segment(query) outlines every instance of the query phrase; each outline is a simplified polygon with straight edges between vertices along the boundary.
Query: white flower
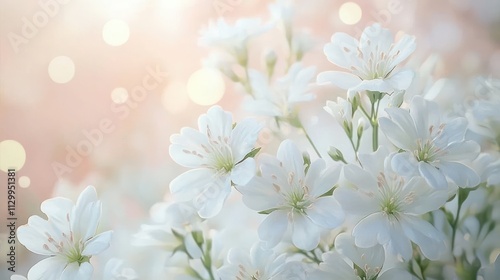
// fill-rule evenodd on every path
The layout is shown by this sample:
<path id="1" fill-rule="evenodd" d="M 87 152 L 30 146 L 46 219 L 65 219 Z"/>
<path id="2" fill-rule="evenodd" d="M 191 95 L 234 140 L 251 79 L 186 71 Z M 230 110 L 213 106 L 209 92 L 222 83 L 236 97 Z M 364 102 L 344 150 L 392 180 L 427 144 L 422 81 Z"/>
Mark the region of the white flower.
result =
<path id="1" fill-rule="evenodd" d="M 192 128 L 183 128 L 180 133 L 171 136 L 170 155 L 175 162 L 181 165 L 192 169 L 176 177 L 170 184 L 170 191 L 178 201 L 186 201 L 193 200 L 195 206 L 198 210 L 198 214 L 204 218 L 213 217 L 218 213 L 231 190 L 231 182 L 238 185 L 246 184 L 253 176 L 255 171 L 255 163 L 252 157 L 245 158 L 254 148 L 261 127 L 255 120 L 245 119 L 234 126 L 231 114 L 222 110 L 219 106 L 214 106 L 208 110 L 207 114 L 200 116 L 198 121 L 199 131 Z"/>
<path id="2" fill-rule="evenodd" d="M 343 126 L 343 128 L 345 123 L 350 124 L 352 123 L 352 118 L 353 114 L 352 109 L 352 104 L 348 101 L 340 97 L 337 97 L 337 101 L 336 102 L 328 100 L 325 107 L 324 106 L 324 110 L 334 117 L 337 122 L 342 126 Z"/>
<path id="3" fill-rule="evenodd" d="M 424 179 L 417 176 L 410 179 L 404 178 L 393 172 L 390 165 L 391 156 L 387 157 L 388 152 L 380 148 L 376 153 L 372 154 L 359 156 L 363 169 L 358 166 L 351 164 L 344 167 L 344 173 L 347 183 L 341 185 L 335 190 L 333 195 L 340 203 L 345 212 L 361 219 L 353 229 L 352 234 L 355 239 L 356 246 L 366 248 L 381 244 L 390 254 L 401 255 L 403 259 L 408 260 L 412 255 L 412 242 L 419 246 L 424 256 L 430 259 L 436 259 L 445 248 L 444 236 L 428 222 L 419 216 L 439 208 L 447 201 L 448 195 L 447 191 L 432 188 L 426 184 Z"/>
<path id="4" fill-rule="evenodd" d="M 495 261 L 487 266 L 482 267 L 479 271 L 479 275 L 480 275 L 486 280 L 495 280 L 499 278 L 500 274 L 500 255 L 497 255 Z"/>
<path id="5" fill-rule="evenodd" d="M 113 258 L 106 263 L 103 274 L 103 280 L 136 280 L 140 278 L 138 276 L 134 269 L 128 267 L 124 267 L 124 261 L 119 259 Z"/>
<path id="6" fill-rule="evenodd" d="M 317 78 L 317 82 L 321 84 L 326 83 L 333 83 L 341 88 L 349 90 L 349 96 L 364 90 L 375 91 L 390 93 L 396 90 L 404 90 L 409 87 L 413 78 L 413 72 L 410 70 L 397 71 L 396 67 L 410 55 L 416 48 L 415 40 L 414 36 L 404 35 L 399 41 L 395 42 L 391 33 L 388 29 L 381 28 L 380 24 L 375 24 L 366 28 L 363 32 L 359 41 L 345 33 L 336 33 L 332 36 L 331 43 L 326 44 L 324 48 L 324 52 L 330 62 L 342 68 L 349 70 L 350 72 L 329 71 L 320 73 Z"/>
<path id="7" fill-rule="evenodd" d="M 263 280 L 274 279 L 272 280 L 281 279 L 280 275 L 284 274 L 284 267 L 286 259 L 286 255 L 284 254 L 278 256 L 271 250 L 262 248 L 260 243 L 256 243 L 250 250 L 250 255 L 245 251 L 235 248 L 230 250 L 227 257 L 227 264 L 218 269 L 217 273 L 221 280 L 231 280 L 235 279 L 248 280 Z"/>
<path id="8" fill-rule="evenodd" d="M 336 251 L 332 251 L 322 254 L 323 261 L 320 265 L 320 271 L 314 275 L 312 279 L 332 279 L 359 280 L 361 275 L 365 276 L 360 279 L 385 279 L 389 280 L 394 279 L 412 279 L 411 274 L 400 268 L 396 267 L 383 271 L 383 267 L 385 259 L 384 249 L 380 244 L 369 248 L 359 248 L 354 244 L 354 240 L 348 233 L 341 233 L 335 240 L 335 247 Z M 352 264 L 346 262 L 343 256 L 348 258 Z"/>
<path id="9" fill-rule="evenodd" d="M 302 154 L 291 140 L 284 140 L 278 148 L 277 157 L 262 157 L 261 176 L 255 177 L 246 185 L 238 187 L 243 196 L 243 202 L 252 209 L 259 211 L 272 211 L 261 224 L 258 230 L 259 236 L 269 248 L 276 246 L 282 239 L 287 230 L 291 231 L 293 244 L 297 247 L 306 250 L 311 250 L 319 244 L 321 229 L 332 229 L 338 226 L 343 221 L 344 215 L 337 201 L 331 196 L 320 197 L 330 190 L 338 180 L 339 172 L 337 168 L 326 168 L 325 163 L 322 159 L 313 161 L 306 173 Z"/>
<path id="10" fill-rule="evenodd" d="M 496 79 L 480 79 L 476 95 L 478 98 L 473 104 L 466 114 L 471 124 L 470 129 L 475 132 L 486 137 L 487 138 L 496 141 L 497 145 L 500 145 L 500 112 L 498 109 L 500 106 L 500 80 Z"/>
<path id="11" fill-rule="evenodd" d="M 443 189 L 449 187 L 446 178 L 448 178 L 460 187 L 473 187 L 479 184 L 479 177 L 471 168 L 459 161 L 475 160 L 481 149 L 476 142 L 464 140 L 467 124 L 466 119 L 461 117 L 449 119 L 445 122 L 441 117 L 439 108 L 436 103 L 424 100 L 421 96 L 415 96 L 410 104 L 409 111 L 399 108 L 386 108 L 389 118 L 383 117 L 379 118 L 380 127 L 389 140 L 397 147 L 404 151 L 394 156 L 392 164 L 393 168 L 401 174 L 411 176 L 419 174 L 433 187 Z"/>
<path id="12" fill-rule="evenodd" d="M 247 58 L 247 48 L 246 50 L 247 41 L 252 37 L 260 34 L 270 29 L 271 25 L 263 25 L 260 19 L 253 19 L 247 18 L 238 20 L 232 25 L 228 24 L 223 18 L 219 18 L 216 22 L 210 22 L 208 27 L 202 30 L 202 34 L 199 40 L 199 44 L 211 47 L 217 47 L 229 52 L 236 57 L 238 61 L 246 64 Z"/>
<path id="13" fill-rule="evenodd" d="M 89 186 L 79 196 L 75 206 L 71 200 L 59 197 L 46 200 L 41 205 L 41 211 L 47 215 L 48 221 L 38 216 L 30 216 L 27 225 L 20 226 L 17 232 L 19 241 L 29 250 L 38 254 L 50 256 L 34 265 L 28 272 L 29 280 L 44 279 L 92 279 L 93 267 L 89 261 L 92 256 L 100 253 L 109 247 L 112 232 L 108 231 L 95 235 L 101 214 L 101 202 L 97 200 L 95 187 Z"/>
<path id="14" fill-rule="evenodd" d="M 294 117 L 297 113 L 297 105 L 301 103 L 313 100 L 315 97 L 309 90 L 309 85 L 315 74 L 315 67 L 309 67 L 305 68 L 299 63 L 294 63 L 291 67 L 286 76 L 279 79 L 271 86 L 268 79 L 262 72 L 250 69 L 249 74 L 254 99 L 250 100 L 246 103 L 248 110 L 261 115 L 274 117 L 287 118 Z"/>

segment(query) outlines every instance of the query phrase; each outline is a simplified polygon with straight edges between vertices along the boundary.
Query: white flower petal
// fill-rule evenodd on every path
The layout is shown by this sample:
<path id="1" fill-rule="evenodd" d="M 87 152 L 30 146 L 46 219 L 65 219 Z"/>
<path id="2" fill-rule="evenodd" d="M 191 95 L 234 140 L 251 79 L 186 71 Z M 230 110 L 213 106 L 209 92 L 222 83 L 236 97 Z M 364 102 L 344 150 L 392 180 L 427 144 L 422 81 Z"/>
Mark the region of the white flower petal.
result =
<path id="1" fill-rule="evenodd" d="M 399 90 L 407 90 L 410 86 L 415 75 L 413 71 L 408 69 L 409 70 L 403 70 L 398 72 L 393 75 L 388 79 L 386 79 L 386 82 L 390 84 L 392 88 Z"/>
<path id="2" fill-rule="evenodd" d="M 416 215 L 421 215 L 438 209 L 445 204 L 448 198 L 448 189 L 436 189 L 431 187 L 426 183 L 424 178 L 417 176 L 411 178 L 409 182 L 405 184 L 403 192 L 408 199 L 404 199 L 404 203 L 403 205 L 405 213 Z"/>
<path id="3" fill-rule="evenodd" d="M 29 271 L 26 277 L 31 280 L 46 280 L 59 279 L 64 269 L 67 264 L 62 258 L 58 257 L 51 257 L 44 259 L 34 265 Z"/>
<path id="4" fill-rule="evenodd" d="M 234 128 L 231 133 L 231 147 L 235 163 L 243 159 L 254 147 L 258 137 L 260 131 L 262 127 L 256 120 L 252 119 L 245 119 L 237 124 Z"/>
<path id="5" fill-rule="evenodd" d="M 345 33 L 338 32 L 332 35 L 331 42 L 324 46 L 324 52 L 330 62 L 342 68 L 348 69 L 352 66 L 352 61 L 357 55 L 358 41 L 349 35 Z"/>
<path id="6" fill-rule="evenodd" d="M 354 92 L 359 92 L 367 90 L 372 91 L 376 91 L 386 93 L 392 93 L 395 89 L 389 82 L 383 79 L 373 79 L 369 80 L 363 80 L 362 82 L 355 86 L 349 89 L 349 91 Z"/>
<path id="7" fill-rule="evenodd" d="M 318 74 L 316 82 L 321 85 L 326 84 L 333 84 L 343 89 L 348 89 L 353 87 L 357 85 L 362 81 L 359 77 L 354 75 L 350 73 L 337 71 L 326 71 Z"/>
<path id="8" fill-rule="evenodd" d="M 82 255 L 88 256 L 95 255 L 99 254 L 105 250 L 109 247 L 113 232 L 111 231 L 106 231 L 91 238 L 85 245 L 85 247 L 83 251 L 82 250 Z"/>
<path id="9" fill-rule="evenodd" d="M 255 174 L 256 167 L 255 164 L 255 160 L 252 158 L 247 158 L 247 159 L 240 163 L 235 166 L 231 172 L 231 173 L 230 177 L 232 182 L 237 185 L 244 185 L 248 183 L 253 177 Z"/>
<path id="10" fill-rule="evenodd" d="M 262 211 L 271 209 L 280 205 L 282 201 L 281 189 L 278 189 L 271 184 L 271 186 L 267 179 L 260 177 L 254 177 L 247 185 L 241 186 L 237 186 L 237 188 L 243 195 L 242 199 L 245 205 L 251 209 L 258 211 Z"/>
<path id="11" fill-rule="evenodd" d="M 400 222 L 401 218 L 401 215 L 396 218 L 392 216 L 392 219 L 397 219 L 397 222 L 392 222 L 390 220 L 388 224 L 389 228 L 389 232 L 390 236 L 389 242 L 385 244 L 387 250 L 392 254 L 397 255 L 401 255 L 404 260 L 409 260 L 411 257 L 413 252 L 411 242 L 409 238 L 405 234 L 404 229 L 404 225 Z"/>
<path id="12" fill-rule="evenodd" d="M 265 242 L 266 248 L 271 248 L 276 246 L 282 239 L 284 234 L 288 227 L 288 220 L 287 213 L 280 210 L 276 210 L 269 214 L 260 225 L 258 229 L 258 234 L 260 239 Z"/>
<path id="13" fill-rule="evenodd" d="M 446 179 L 442 172 L 435 167 L 425 162 L 419 162 L 418 165 L 419 171 L 423 178 L 424 177 L 428 184 L 429 184 L 436 189 L 445 189 L 449 186 Z"/>
<path id="14" fill-rule="evenodd" d="M 440 156 L 440 159 L 446 161 L 452 161 L 471 160 L 475 159 L 479 155 L 480 151 L 480 145 L 473 141 L 465 141 L 463 142 L 458 142 L 452 143 L 447 146 L 445 150 L 447 154 Z"/>
<path id="15" fill-rule="evenodd" d="M 416 146 L 417 133 L 413 124 L 413 121 L 407 111 L 399 108 L 387 108 L 386 111 L 391 118 L 381 117 L 379 120 L 380 127 L 388 139 L 397 147 L 406 150 L 414 150 Z"/>
<path id="16" fill-rule="evenodd" d="M 378 184 L 375 178 L 369 173 L 365 170 L 353 164 L 348 164 L 350 165 L 345 166 L 343 170 L 344 170 L 344 177 L 351 183 L 358 188 L 369 191 L 376 191 L 378 188 Z"/>
<path id="17" fill-rule="evenodd" d="M 455 142 L 463 141 L 464 139 L 468 124 L 466 119 L 462 117 L 457 117 L 447 121 L 444 126 L 442 132 L 436 141 L 437 145 L 442 146 Z"/>
<path id="18" fill-rule="evenodd" d="M 378 212 L 370 215 L 361 220 L 353 229 L 352 234 L 354 237 L 356 246 L 364 248 L 372 247 L 378 244 L 384 245 L 390 241 L 390 226 L 388 221 L 386 217 L 383 213 Z"/>
<path id="19" fill-rule="evenodd" d="M 331 190 L 338 181 L 341 169 L 337 167 L 329 167 L 324 170 L 324 164 L 320 163 L 324 161 L 321 159 L 317 159 L 319 160 L 313 162 L 310 167 L 306 176 L 305 185 L 309 187 L 310 195 L 313 197 L 318 197 L 322 195 Z M 317 170 L 321 168 L 321 173 L 317 174 Z"/>
<path id="20" fill-rule="evenodd" d="M 220 106 L 212 106 L 205 115 L 200 116 L 198 123 L 200 132 L 204 133 L 212 139 L 217 140 L 224 139 L 231 135 L 232 127 L 232 115 L 228 112 L 224 111 Z"/>
<path id="21" fill-rule="evenodd" d="M 419 163 L 411 153 L 407 152 L 401 152 L 403 153 L 398 153 L 393 156 L 391 160 L 391 168 L 399 174 L 403 176 L 407 176 L 409 177 L 418 175 L 418 165 Z"/>
<path id="22" fill-rule="evenodd" d="M 356 215 L 365 216 L 376 211 L 379 207 L 378 201 L 374 199 L 368 193 L 364 192 L 358 191 L 349 187 L 341 186 L 336 188 L 333 194 L 334 198 L 342 205 L 344 212 L 350 215 Z"/>
<path id="23" fill-rule="evenodd" d="M 218 214 L 222 208 L 223 204 L 229 195 L 231 191 L 231 186 L 229 180 L 224 181 L 220 180 L 215 181 L 205 189 L 197 196 L 193 202 L 195 207 L 200 210 L 197 211 L 201 218 L 211 218 Z"/>
<path id="24" fill-rule="evenodd" d="M 75 262 L 68 264 L 62 273 L 61 276 L 60 280 L 76 280 L 74 279 L 83 280 L 90 280 L 92 277 L 93 272 L 93 268 L 91 264 L 89 262 L 85 262 L 79 265 Z"/>
<path id="25" fill-rule="evenodd" d="M 284 168 L 287 172 L 293 172 L 295 178 L 305 178 L 302 154 L 297 147 L 292 141 L 287 139 L 281 143 L 278 149 L 277 154 L 277 158 L 281 161 Z"/>
<path id="26" fill-rule="evenodd" d="M 319 244 L 320 236 L 320 228 L 313 223 L 305 216 L 297 212 L 293 212 L 292 237 L 293 244 L 298 248 L 308 251 L 313 249 Z"/>
<path id="27" fill-rule="evenodd" d="M 372 247 L 368 248 L 361 248 L 356 246 L 353 237 L 349 234 L 344 232 L 338 235 L 335 239 L 335 246 L 336 250 L 342 254 L 347 257 L 352 261 L 358 266 L 362 268 L 369 267 L 373 268 L 376 267 L 382 267 L 384 263 L 385 258 L 384 249 L 381 245 L 376 245 Z"/>
<path id="28" fill-rule="evenodd" d="M 469 167 L 461 163 L 455 162 L 442 162 L 438 164 L 438 166 L 443 174 L 444 174 L 460 187 L 475 187 L 480 183 L 480 179 L 476 172 Z"/>
<path id="29" fill-rule="evenodd" d="M 407 215 L 401 218 L 402 226 L 405 233 L 415 244 L 419 246 L 424 256 L 432 260 L 437 260 L 443 252 L 445 252 L 448 250 L 444 242 L 444 235 L 428 222 L 416 217 Z"/>
<path id="30" fill-rule="evenodd" d="M 181 166 L 193 168 L 198 168 L 208 160 L 207 155 L 207 151 L 202 147 L 210 147 L 207 136 L 196 130 L 192 128 L 186 127 L 181 129 L 181 134 L 175 134 L 170 137 L 171 144 L 169 148 L 169 154 L 174 161 Z"/>
<path id="31" fill-rule="evenodd" d="M 324 228 L 332 229 L 338 226 L 343 222 L 344 218 L 344 214 L 339 204 L 334 197 L 330 196 L 325 196 L 327 197 L 322 197 L 316 200 L 306 211 L 307 216 L 317 225 Z"/>
<path id="32" fill-rule="evenodd" d="M 65 198 L 59 197 L 48 199 L 41 203 L 41 208 L 42 212 L 46 214 L 48 218 L 51 222 L 55 222 L 59 224 L 67 224 L 67 215 L 72 211 L 70 210 L 74 207 L 74 203 L 70 200 Z"/>
<path id="33" fill-rule="evenodd" d="M 410 55 L 415 51 L 416 47 L 415 38 L 414 36 L 405 35 L 397 41 L 394 45 L 391 50 L 391 51 L 388 56 L 394 56 L 395 58 L 392 62 L 389 68 L 392 68 L 396 66 L 403 61 Z"/>
<path id="34" fill-rule="evenodd" d="M 20 243 L 24 245 L 27 249 L 37 254 L 46 255 L 54 255 L 53 251 L 56 249 L 52 245 L 50 246 L 52 250 L 46 249 L 44 245 L 49 244 L 48 239 L 47 233 L 53 238 L 58 238 L 61 234 L 60 230 L 52 224 L 38 216 L 31 216 L 28 220 L 28 224 L 21 226 L 17 230 L 17 237 Z"/>
<path id="35" fill-rule="evenodd" d="M 177 201 L 187 201 L 193 198 L 210 185 L 215 179 L 215 177 L 211 170 L 206 168 L 200 168 L 187 171 L 178 176 L 170 182 L 170 191 Z"/>

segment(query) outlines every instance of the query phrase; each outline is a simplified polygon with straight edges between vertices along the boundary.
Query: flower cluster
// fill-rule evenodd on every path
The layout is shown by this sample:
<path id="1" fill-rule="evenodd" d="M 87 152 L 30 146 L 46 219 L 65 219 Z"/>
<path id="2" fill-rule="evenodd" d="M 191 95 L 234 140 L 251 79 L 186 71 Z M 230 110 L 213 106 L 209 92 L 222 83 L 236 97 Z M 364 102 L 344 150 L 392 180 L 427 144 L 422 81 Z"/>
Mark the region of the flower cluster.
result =
<path id="1" fill-rule="evenodd" d="M 417 70 L 403 65 L 417 49 L 416 37 L 404 34 L 395 40 L 392 31 L 376 23 L 365 28 L 358 39 L 344 33 L 335 33 L 322 50 L 332 69 L 316 75 L 315 65 L 308 65 L 304 59 L 312 41 L 294 28 L 291 1 L 278 1 L 270 7 L 272 18 L 268 25 L 260 19 L 241 19 L 233 23 L 220 19 L 203 29 L 199 43 L 230 59 L 218 64 L 219 69 L 245 98 L 246 118 L 238 119 L 229 111 L 216 104 L 199 117 L 197 128 L 186 127 L 170 137 L 169 153 L 174 162 L 187 169 L 169 182 L 168 202 L 162 202 L 152 207 L 150 223 L 143 224 L 133 237 L 132 246 L 157 249 L 163 257 L 154 279 L 230 280 L 235 279 L 371 279 L 500 279 L 500 203 L 500 114 L 499 81 L 491 78 L 480 80 L 483 94 L 471 93 L 471 102 L 457 113 L 417 89 L 429 88 L 415 79 Z M 51 256 L 32 267 L 27 279 L 90 279 L 92 272 L 91 257 L 101 252 L 110 244 L 111 232 L 96 234 L 101 209 L 94 188 L 87 188 L 80 196 L 76 206 L 66 199 L 55 198 L 42 203 L 42 210 L 49 220 L 34 216 L 18 230 L 19 241 L 34 253 Z M 264 61 L 262 70 L 249 61 L 254 51 L 250 42 L 269 32 L 279 33 L 287 51 L 282 54 L 277 50 L 261 50 Z M 112 258 L 104 274 L 110 279 L 141 279 L 139 271 L 123 266 L 124 261 Z M 314 83 L 340 91 L 338 95 L 329 93 L 326 103 L 315 102 Z M 271 130 L 276 137 L 265 143 L 257 140 L 263 128 Z M 314 126 L 308 126 L 310 114 L 319 119 Z M 318 109 L 304 112 L 305 107 Z"/>

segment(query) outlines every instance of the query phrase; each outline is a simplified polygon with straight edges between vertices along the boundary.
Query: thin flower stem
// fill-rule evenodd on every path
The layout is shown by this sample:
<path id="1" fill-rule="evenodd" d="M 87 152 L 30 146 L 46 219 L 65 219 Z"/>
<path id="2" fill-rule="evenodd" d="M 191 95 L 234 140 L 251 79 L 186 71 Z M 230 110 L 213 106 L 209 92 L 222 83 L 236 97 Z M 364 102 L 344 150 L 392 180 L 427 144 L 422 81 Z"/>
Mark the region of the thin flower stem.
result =
<path id="1" fill-rule="evenodd" d="M 462 205 L 467 195 L 466 191 L 460 188 L 458 191 L 458 196 L 457 200 L 458 204 L 456 216 L 453 222 L 452 227 L 451 250 L 452 255 L 454 250 L 455 244 L 455 239 L 458 225 L 459 219 L 460 214 Z"/>
<path id="2" fill-rule="evenodd" d="M 321 154 L 319 152 L 314 143 L 307 132 L 302 123 L 302 122 L 299 121 L 299 126 L 300 128 L 304 133 L 309 142 L 320 159 L 321 158 L 322 158 Z"/>

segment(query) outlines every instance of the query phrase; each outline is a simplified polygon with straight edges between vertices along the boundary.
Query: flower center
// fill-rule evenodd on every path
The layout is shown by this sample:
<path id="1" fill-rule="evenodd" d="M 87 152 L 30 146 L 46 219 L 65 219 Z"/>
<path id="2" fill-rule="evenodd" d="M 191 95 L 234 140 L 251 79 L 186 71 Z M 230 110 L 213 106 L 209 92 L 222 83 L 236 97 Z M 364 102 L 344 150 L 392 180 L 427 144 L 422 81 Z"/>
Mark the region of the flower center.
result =
<path id="1" fill-rule="evenodd" d="M 404 184 L 404 179 L 396 175 L 388 181 L 384 173 L 380 173 L 378 177 L 377 176 L 380 196 L 380 206 L 382 211 L 388 215 L 393 216 L 398 214 L 401 210 L 402 202 L 400 198 L 402 187 Z"/>
<path id="2" fill-rule="evenodd" d="M 290 172 L 288 178 L 288 183 L 291 187 L 291 191 L 286 194 L 286 199 L 287 205 L 295 211 L 299 212 L 304 213 L 307 208 L 311 205 L 311 201 L 309 199 L 309 191 L 308 187 L 304 185 L 303 179 L 296 180 L 295 172 Z"/>
<path id="3" fill-rule="evenodd" d="M 414 151 L 414 155 L 417 160 L 420 161 L 429 163 L 434 161 L 439 156 L 442 151 L 435 143 L 438 138 L 442 135 L 443 130 L 445 126 L 444 123 L 437 128 L 437 131 L 432 124 L 429 128 L 429 135 L 428 139 L 424 141 L 421 139 L 417 139 L 417 150 Z"/>
<path id="4" fill-rule="evenodd" d="M 79 244 L 77 244 L 69 250 L 66 254 L 66 256 L 69 264 L 70 263 L 77 262 L 78 264 L 79 265 L 80 265 L 85 262 L 89 262 L 90 258 L 89 256 L 85 256 L 81 254 L 81 252 Z"/>
<path id="5" fill-rule="evenodd" d="M 210 145 L 210 147 L 202 146 L 202 147 L 210 156 L 209 160 L 210 164 L 214 169 L 223 174 L 227 174 L 232 170 L 235 165 L 232 154 L 231 148 L 229 144 L 229 138 L 220 136 L 216 137 L 212 134 L 210 127 L 207 126 L 207 134 Z"/>

